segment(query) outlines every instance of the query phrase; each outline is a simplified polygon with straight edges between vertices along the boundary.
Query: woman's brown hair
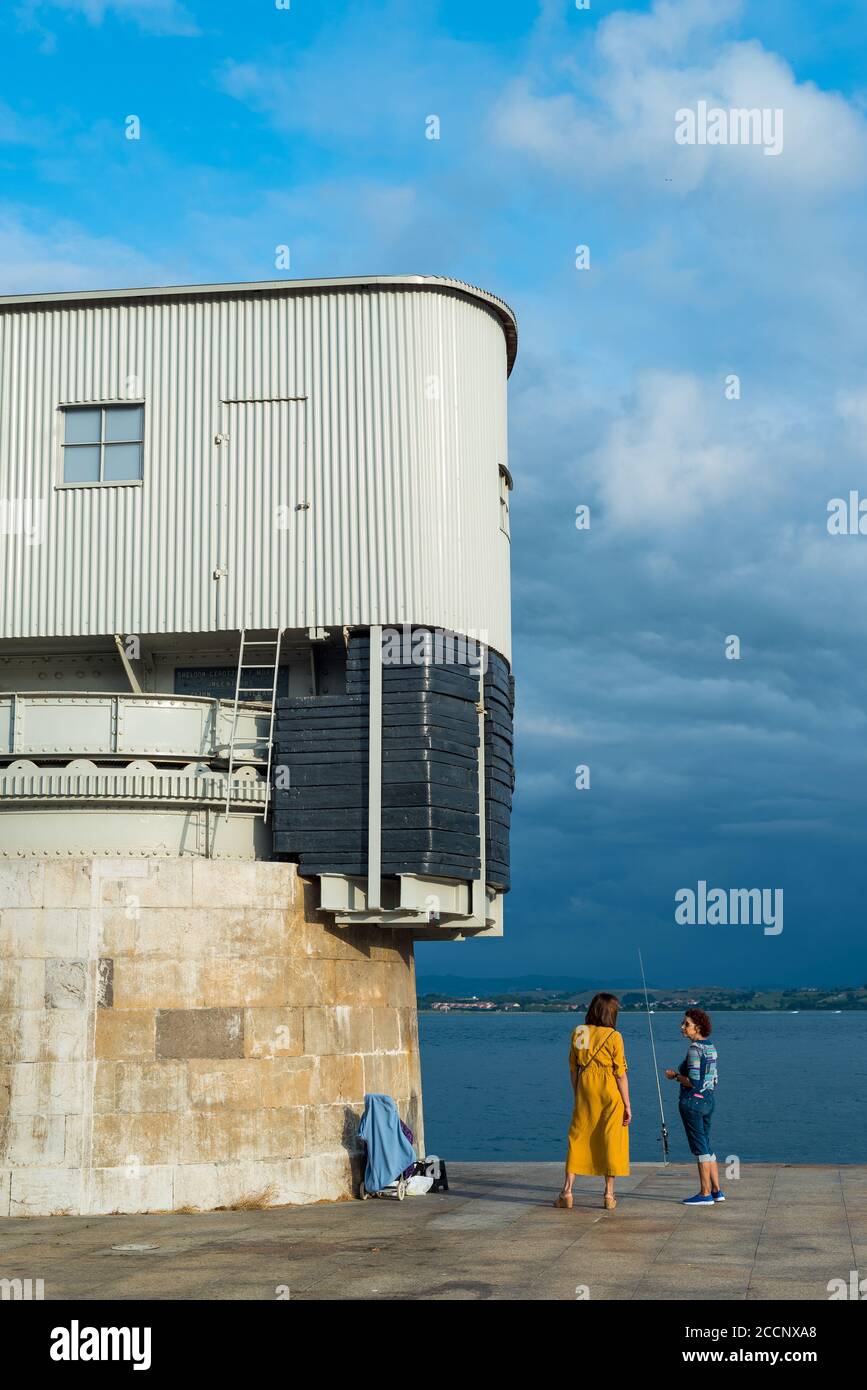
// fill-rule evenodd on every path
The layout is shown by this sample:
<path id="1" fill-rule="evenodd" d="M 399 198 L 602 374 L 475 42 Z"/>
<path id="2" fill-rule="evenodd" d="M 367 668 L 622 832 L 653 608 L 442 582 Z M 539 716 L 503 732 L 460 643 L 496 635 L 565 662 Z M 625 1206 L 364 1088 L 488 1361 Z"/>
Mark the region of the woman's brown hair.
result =
<path id="1" fill-rule="evenodd" d="M 685 1017 L 690 1019 L 698 1030 L 702 1038 L 705 1039 L 711 1035 L 712 1029 L 712 1023 L 709 1015 L 703 1010 L 696 1008 L 690 1008 L 685 1011 Z"/>
<path id="2" fill-rule="evenodd" d="M 603 992 L 595 995 L 589 1004 L 585 1018 L 585 1024 L 616 1028 L 617 1018 L 620 1005 L 620 1001 L 615 995 Z"/>

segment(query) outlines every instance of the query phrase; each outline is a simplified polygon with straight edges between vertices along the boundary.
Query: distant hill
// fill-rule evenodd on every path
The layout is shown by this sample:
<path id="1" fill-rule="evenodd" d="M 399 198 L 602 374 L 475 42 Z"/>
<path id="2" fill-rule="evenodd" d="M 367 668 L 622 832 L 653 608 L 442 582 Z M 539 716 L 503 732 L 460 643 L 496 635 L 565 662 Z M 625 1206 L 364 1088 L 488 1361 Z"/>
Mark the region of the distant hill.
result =
<path id="1" fill-rule="evenodd" d="M 540 975 L 509 977 L 466 977 L 451 975 L 420 975 L 417 981 L 417 993 L 421 995 L 432 994 L 442 997 L 460 998 L 531 992 L 535 990 L 575 993 L 590 989 L 606 987 L 594 980 L 582 977 Z"/>
<path id="2" fill-rule="evenodd" d="M 529 1013 L 575 1011 L 579 1001 L 582 1008 L 597 989 L 606 988 L 619 995 L 624 1012 L 645 1009 L 644 989 L 634 983 L 611 980 L 600 986 L 599 982 L 582 977 L 538 975 L 507 977 L 466 977 L 451 975 L 423 975 L 418 978 L 417 990 L 422 1008 L 437 1009 L 444 1003 L 465 1011 L 481 1006 L 461 1001 L 493 1001 L 493 1011 L 522 1010 Z M 679 1011 L 694 1005 L 713 1010 L 760 1012 L 775 1011 L 794 1013 L 815 1011 L 834 1012 L 867 1011 L 867 985 L 762 989 L 746 989 L 705 985 L 701 987 L 664 989 L 649 987 L 648 993 L 656 1012 Z"/>

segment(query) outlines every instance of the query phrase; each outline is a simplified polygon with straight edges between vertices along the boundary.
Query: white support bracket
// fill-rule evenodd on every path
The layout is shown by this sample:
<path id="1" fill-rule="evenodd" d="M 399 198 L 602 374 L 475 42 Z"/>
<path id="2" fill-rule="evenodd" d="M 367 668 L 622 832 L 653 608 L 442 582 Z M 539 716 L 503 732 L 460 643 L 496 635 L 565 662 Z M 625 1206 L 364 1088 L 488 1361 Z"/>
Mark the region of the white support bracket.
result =
<path id="1" fill-rule="evenodd" d="M 368 901 L 367 880 L 362 877 L 322 874 L 320 878 L 320 912 L 333 913 L 336 925 L 370 925 L 411 928 L 417 934 L 423 931 L 426 939 L 442 938 L 451 933 L 500 936 L 503 930 L 502 895 L 495 893 L 486 900 L 484 918 L 477 917 L 472 906 L 473 884 L 456 880 L 442 880 L 420 875 L 403 875 L 381 881 L 381 904 L 375 909 Z"/>
<path id="2" fill-rule="evenodd" d="M 381 852 L 382 828 L 382 625 L 373 625 L 369 631 L 369 745 L 368 786 L 368 845 L 367 912 L 378 912 L 382 906 Z"/>
<path id="3" fill-rule="evenodd" d="M 483 923 L 487 916 L 486 859 L 486 809 L 485 786 L 485 722 L 486 714 L 484 700 L 484 676 L 486 660 L 479 660 L 479 699 L 477 704 L 479 741 L 478 770 L 478 805 L 480 868 L 478 879 L 473 883 L 473 917 Z"/>
<path id="4" fill-rule="evenodd" d="M 137 694 L 143 694 L 142 689 L 137 677 L 128 657 L 121 634 L 115 633 L 114 639 L 118 653 L 133 692 Z"/>

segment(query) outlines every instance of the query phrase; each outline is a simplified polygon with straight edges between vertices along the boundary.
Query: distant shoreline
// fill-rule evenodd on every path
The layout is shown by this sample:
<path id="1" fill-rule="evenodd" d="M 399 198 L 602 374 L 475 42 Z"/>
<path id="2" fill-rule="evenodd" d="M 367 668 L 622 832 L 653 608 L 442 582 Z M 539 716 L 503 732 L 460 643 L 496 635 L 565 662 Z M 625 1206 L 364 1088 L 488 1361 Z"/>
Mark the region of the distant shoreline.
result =
<path id="1" fill-rule="evenodd" d="M 417 1007 L 425 1011 L 451 1009 L 470 1011 L 573 1012 L 587 1006 L 599 989 L 608 989 L 618 996 L 622 1012 L 646 1012 L 647 1001 L 654 1012 L 681 1012 L 693 1006 L 707 1011 L 756 1012 L 867 1012 L 867 984 L 838 981 L 823 985 L 724 985 L 701 979 L 682 986 L 633 984 L 614 979 L 601 986 L 593 978 L 569 976 L 527 976 L 490 978 L 423 975 L 417 980 Z"/>
<path id="2" fill-rule="evenodd" d="M 689 1007 L 699 1007 L 710 1013 L 779 1013 L 783 1014 L 820 1013 L 832 1015 L 867 1012 L 867 989 L 823 991 L 809 989 L 802 991 L 709 991 L 658 991 L 656 997 L 650 992 L 650 1011 L 654 1014 L 681 1014 Z M 499 1014 L 573 1014 L 585 1012 L 592 994 L 583 991 L 570 996 L 558 991 L 522 991 L 518 992 L 459 996 L 429 993 L 418 996 L 417 1009 L 423 1013 Z M 644 999 L 638 1001 L 633 992 L 625 992 L 621 1005 L 621 1015 L 648 1013 Z"/>
<path id="3" fill-rule="evenodd" d="M 542 1006 L 518 1007 L 495 1006 L 477 1008 L 461 1007 L 458 1003 L 437 1007 L 419 1002 L 416 1009 L 420 1013 L 452 1013 L 466 1015 L 512 1014 L 520 1016 L 585 1013 L 586 1005 L 578 1005 L 556 1008 Z M 859 1006 L 836 1009 L 807 1007 L 798 1009 L 762 1007 L 758 1008 L 716 1005 L 711 1006 L 714 1013 L 760 1014 L 816 1014 L 837 1015 L 867 1013 L 867 1008 Z M 681 1008 L 666 1007 L 650 1010 L 653 1015 L 671 1014 L 675 1015 L 684 1012 Z M 646 1010 L 636 1007 L 622 1008 L 619 1015 L 646 1015 Z"/>

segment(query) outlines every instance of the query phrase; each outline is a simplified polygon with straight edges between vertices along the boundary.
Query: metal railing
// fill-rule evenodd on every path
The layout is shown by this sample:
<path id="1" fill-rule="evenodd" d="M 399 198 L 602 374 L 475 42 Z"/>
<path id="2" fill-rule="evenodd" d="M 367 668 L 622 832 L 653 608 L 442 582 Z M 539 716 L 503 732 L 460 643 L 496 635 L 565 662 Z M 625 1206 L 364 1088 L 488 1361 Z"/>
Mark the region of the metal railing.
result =
<path id="1" fill-rule="evenodd" d="M 194 696 L 95 692 L 0 692 L 0 760 L 18 757 L 140 757 L 177 761 L 204 759 L 228 763 L 234 724 L 236 744 L 244 747 L 243 763 L 268 764 L 271 710 L 266 702 L 235 707 L 233 701 Z"/>

